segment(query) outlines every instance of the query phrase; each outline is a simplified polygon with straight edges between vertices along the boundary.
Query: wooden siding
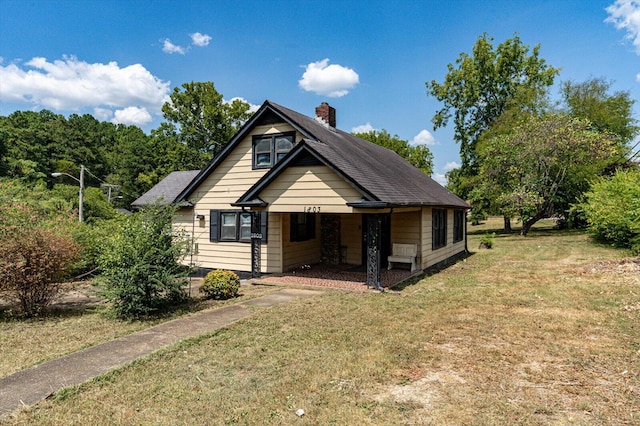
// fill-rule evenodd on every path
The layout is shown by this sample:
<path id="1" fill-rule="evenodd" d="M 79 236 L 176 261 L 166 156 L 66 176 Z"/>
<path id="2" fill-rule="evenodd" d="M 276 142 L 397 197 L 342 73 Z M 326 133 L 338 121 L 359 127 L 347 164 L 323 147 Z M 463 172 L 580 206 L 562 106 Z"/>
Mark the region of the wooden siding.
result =
<path id="1" fill-rule="evenodd" d="M 461 241 L 453 244 L 453 223 L 454 209 L 447 209 L 447 245 L 432 251 L 432 208 L 423 208 L 422 213 L 422 227 L 423 231 L 422 235 L 421 266 L 424 269 L 443 261 L 465 250 L 465 238 Z"/>
<path id="2" fill-rule="evenodd" d="M 203 214 L 206 220 L 196 221 L 195 241 L 198 245 L 198 254 L 193 256 L 197 267 L 246 271 L 251 271 L 251 244 L 242 242 L 213 242 L 209 241 L 210 210 L 239 210 L 230 206 L 269 170 L 267 169 L 252 170 L 252 135 L 289 132 L 294 130 L 290 125 L 282 123 L 255 127 L 236 147 L 201 184 L 192 195 L 189 200 L 194 203 L 194 208 L 187 214 L 191 217 L 187 220 L 184 214 L 174 220 L 174 224 L 183 226 L 187 232 L 191 232 L 191 223 L 196 214 Z M 277 273 L 282 271 L 282 240 L 280 215 L 269 213 L 268 242 L 262 244 L 262 272 Z M 301 139 L 303 135 L 296 133 L 296 142 Z"/>
<path id="3" fill-rule="evenodd" d="M 340 214 L 341 234 L 341 246 L 346 247 L 346 264 L 359 265 L 362 263 L 362 215 L 358 214 Z"/>
<path id="4" fill-rule="evenodd" d="M 418 264 L 420 264 L 421 254 L 420 250 L 422 245 L 421 232 L 422 228 L 420 211 L 410 211 L 412 212 L 394 213 L 391 216 L 391 244 L 395 243 L 408 244 L 416 244 L 418 249 Z"/>
<path id="5" fill-rule="evenodd" d="M 320 213 L 351 213 L 353 209 L 345 204 L 362 199 L 362 195 L 335 173 L 326 166 L 308 166 L 306 167 L 289 167 L 259 194 L 260 198 L 269 204 L 268 211 L 273 212 L 302 212 L 305 208 L 312 207 L 320 208 Z"/>
<path id="6" fill-rule="evenodd" d="M 290 242 L 290 213 L 285 213 L 277 216 L 282 216 L 282 234 L 283 272 L 289 271 L 303 265 L 310 265 L 319 263 L 321 259 L 320 232 L 320 215 L 317 216 L 315 238 L 307 241 L 295 242 Z"/>

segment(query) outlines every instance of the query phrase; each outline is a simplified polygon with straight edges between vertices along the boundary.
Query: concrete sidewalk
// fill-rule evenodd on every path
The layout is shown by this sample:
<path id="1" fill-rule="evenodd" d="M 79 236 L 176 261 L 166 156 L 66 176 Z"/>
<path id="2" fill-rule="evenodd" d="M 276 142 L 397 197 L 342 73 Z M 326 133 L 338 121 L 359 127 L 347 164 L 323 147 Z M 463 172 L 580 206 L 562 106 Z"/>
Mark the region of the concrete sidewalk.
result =
<path id="1" fill-rule="evenodd" d="M 247 309 L 248 306 L 263 308 L 267 308 L 288 302 L 295 299 L 323 294 L 319 291 L 298 289 L 284 289 L 273 293 L 233 305 L 202 311 L 143 330 L 36 366 L 5 377 L 0 380 L 0 419 L 5 416 L 22 407 L 31 405 L 66 387 L 80 384 L 186 338 L 193 337 L 219 329 L 253 314 L 255 310 Z"/>

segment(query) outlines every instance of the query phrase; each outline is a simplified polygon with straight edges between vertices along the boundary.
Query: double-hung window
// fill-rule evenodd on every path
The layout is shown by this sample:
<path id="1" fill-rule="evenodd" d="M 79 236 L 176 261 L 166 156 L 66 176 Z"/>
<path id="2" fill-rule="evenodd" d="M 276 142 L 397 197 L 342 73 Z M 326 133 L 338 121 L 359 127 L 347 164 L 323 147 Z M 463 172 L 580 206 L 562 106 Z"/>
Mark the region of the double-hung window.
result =
<path id="1" fill-rule="evenodd" d="M 432 249 L 437 249 L 446 246 L 447 242 L 447 209 L 433 209 L 432 214 Z"/>
<path id="2" fill-rule="evenodd" d="M 210 215 L 210 241 L 214 241 L 231 242 L 235 241 L 244 242 L 250 242 L 252 231 L 252 213 L 236 210 L 211 210 Z M 260 212 L 261 218 L 261 227 L 262 241 L 266 242 L 267 223 L 268 217 L 267 212 Z"/>
<path id="3" fill-rule="evenodd" d="M 220 217 L 221 218 L 220 225 L 220 241 L 250 241 L 251 231 L 251 214 L 246 212 L 221 212 Z"/>
<path id="4" fill-rule="evenodd" d="M 295 132 L 284 133 L 269 135 L 257 135 L 253 137 L 253 169 L 267 168 L 271 168 L 278 162 L 293 148 L 294 144 Z"/>

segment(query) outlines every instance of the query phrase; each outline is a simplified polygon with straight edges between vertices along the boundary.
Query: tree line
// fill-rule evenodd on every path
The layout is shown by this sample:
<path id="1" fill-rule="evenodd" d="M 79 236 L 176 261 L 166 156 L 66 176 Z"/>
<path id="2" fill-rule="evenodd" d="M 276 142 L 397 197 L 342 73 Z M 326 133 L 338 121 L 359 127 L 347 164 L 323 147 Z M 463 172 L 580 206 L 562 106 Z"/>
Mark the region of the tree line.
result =
<path id="1" fill-rule="evenodd" d="M 499 214 L 504 217 L 505 231 L 511 231 L 511 219 L 518 219 L 522 224 L 521 234 L 525 235 L 539 219 L 554 217 L 563 225 L 585 225 L 588 221 L 584 200 L 592 182 L 604 176 L 613 176 L 618 170 L 637 169 L 632 143 L 640 131 L 633 114 L 634 101 L 626 91 L 611 92 L 612 83 L 604 78 L 591 78 L 584 82 L 567 81 L 561 84 L 561 100 L 553 102 L 549 91 L 560 71 L 540 57 L 540 44 L 530 48 L 517 35 L 495 46 L 489 34 L 481 34 L 469 53 L 463 53 L 448 67 L 443 83 L 433 80 L 426 83 L 427 93 L 442 102 L 443 106 L 431 119 L 435 130 L 453 121 L 455 141 L 460 145 L 461 167 L 448 172 L 448 188 L 473 204 L 472 217 L 476 221 L 488 214 Z"/>
<path id="2" fill-rule="evenodd" d="M 249 116 L 250 104 L 236 99 L 227 104 L 212 82 L 191 82 L 175 88 L 162 109 L 165 121 L 146 135 L 139 127 L 100 121 L 89 114 L 73 114 L 68 117 L 46 110 L 38 111 L 17 111 L 0 118 L 0 177 L 33 185 L 44 181 L 50 188 L 54 183 L 51 172 L 59 172 L 78 177 L 81 163 L 87 168 L 86 186 L 99 187 L 101 183 L 119 186 L 118 198 L 125 207 L 172 171 L 201 169 L 224 145 Z M 54 182 L 74 184 L 70 179 L 63 177 Z"/>

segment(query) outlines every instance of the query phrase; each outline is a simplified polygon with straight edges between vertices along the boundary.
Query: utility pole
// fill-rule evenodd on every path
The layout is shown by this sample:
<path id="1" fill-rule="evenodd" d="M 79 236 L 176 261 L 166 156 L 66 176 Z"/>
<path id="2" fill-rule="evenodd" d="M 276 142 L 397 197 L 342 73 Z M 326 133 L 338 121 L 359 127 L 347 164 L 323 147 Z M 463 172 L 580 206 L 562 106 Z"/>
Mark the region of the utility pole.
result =
<path id="1" fill-rule="evenodd" d="M 75 180 L 79 183 L 80 187 L 79 192 L 79 222 L 83 222 L 83 203 L 84 181 L 84 174 L 85 168 L 82 164 L 80 170 L 80 175 L 79 179 L 71 175 L 66 173 L 58 172 L 51 173 L 51 177 L 59 177 L 63 175 L 71 178 Z"/>
<path id="2" fill-rule="evenodd" d="M 79 183 L 80 187 L 79 192 L 79 222 L 83 222 L 83 203 L 84 181 L 84 172 L 85 170 L 84 165 L 81 164 L 80 175 Z"/>

